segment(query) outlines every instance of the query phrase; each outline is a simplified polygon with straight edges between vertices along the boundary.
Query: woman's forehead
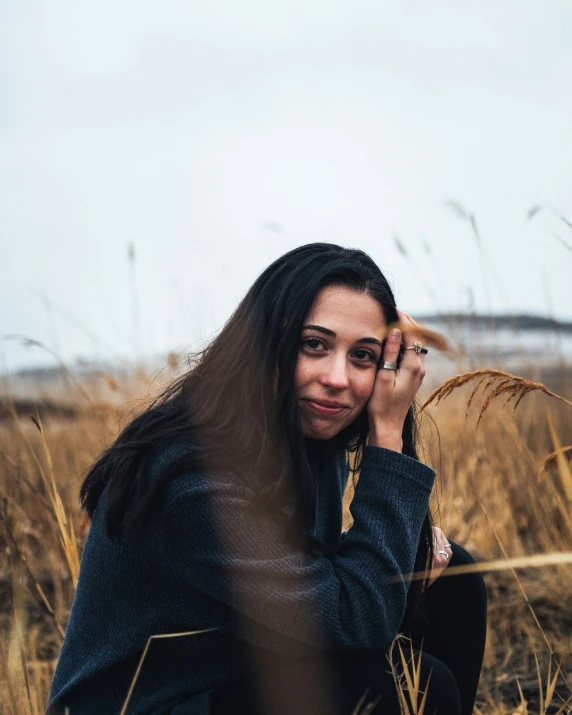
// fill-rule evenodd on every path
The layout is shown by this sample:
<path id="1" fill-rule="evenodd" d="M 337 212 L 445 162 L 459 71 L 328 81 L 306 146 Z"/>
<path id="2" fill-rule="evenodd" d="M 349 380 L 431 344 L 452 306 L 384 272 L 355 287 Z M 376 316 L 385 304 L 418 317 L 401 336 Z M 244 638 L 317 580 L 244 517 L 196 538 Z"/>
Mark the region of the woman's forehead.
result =
<path id="1" fill-rule="evenodd" d="M 381 304 L 367 293 L 351 289 L 346 286 L 326 286 L 319 291 L 305 323 L 319 324 L 334 331 L 343 330 L 352 332 L 367 329 L 374 334 L 383 330 L 386 324 L 384 313 Z"/>

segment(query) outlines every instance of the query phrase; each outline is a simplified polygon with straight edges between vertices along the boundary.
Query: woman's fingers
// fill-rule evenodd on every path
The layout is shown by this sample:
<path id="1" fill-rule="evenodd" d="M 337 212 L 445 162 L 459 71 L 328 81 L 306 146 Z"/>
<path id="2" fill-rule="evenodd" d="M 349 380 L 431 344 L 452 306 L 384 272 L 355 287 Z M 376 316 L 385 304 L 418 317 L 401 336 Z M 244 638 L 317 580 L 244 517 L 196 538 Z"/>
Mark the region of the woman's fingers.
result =
<path id="1" fill-rule="evenodd" d="M 415 329 L 418 325 L 409 315 L 399 310 L 398 312 L 399 321 L 402 326 L 406 344 L 406 346 L 412 345 L 416 341 L 420 339 Z"/>
<path id="2" fill-rule="evenodd" d="M 401 331 L 398 329 L 393 329 L 387 339 L 384 350 L 382 361 L 398 362 L 397 361 L 401 345 L 402 335 Z"/>
<path id="3" fill-rule="evenodd" d="M 410 323 L 414 325 L 417 325 L 416 321 L 408 314 L 403 311 L 399 310 L 401 309 L 396 309 L 400 322 L 402 321 L 405 323 Z"/>
<path id="4" fill-rule="evenodd" d="M 452 550 L 447 538 L 443 532 L 439 527 L 432 527 L 433 533 L 433 556 L 428 587 L 432 585 L 447 566 L 452 555 Z"/>
<path id="5" fill-rule="evenodd" d="M 407 314 L 397 309 L 399 321 L 403 328 L 403 333 L 404 353 L 403 360 L 407 361 L 407 365 L 414 373 L 419 374 L 422 382 L 426 374 L 425 359 L 425 355 L 421 353 L 417 353 L 413 348 L 415 343 L 421 339 L 415 329 L 418 324 Z"/>
<path id="6" fill-rule="evenodd" d="M 408 411 L 423 380 L 425 373 L 424 361 L 413 350 L 405 351 L 399 363 L 400 348 L 416 341 L 404 337 L 406 332 L 414 334 L 415 326 L 403 313 L 399 312 L 400 329 L 392 327 L 385 343 L 383 353 L 371 395 L 368 404 L 368 415 L 370 422 L 370 431 L 373 435 L 380 434 L 388 434 L 401 435 Z M 387 368 L 382 367 L 384 363 L 391 363 Z"/>

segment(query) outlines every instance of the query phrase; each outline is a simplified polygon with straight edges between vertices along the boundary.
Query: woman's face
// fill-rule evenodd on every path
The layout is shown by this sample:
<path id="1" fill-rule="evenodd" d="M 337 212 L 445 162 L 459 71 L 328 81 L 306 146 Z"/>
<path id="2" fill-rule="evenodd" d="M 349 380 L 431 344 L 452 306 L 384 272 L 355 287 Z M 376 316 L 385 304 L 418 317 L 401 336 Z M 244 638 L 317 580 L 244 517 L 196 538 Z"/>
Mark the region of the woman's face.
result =
<path id="1" fill-rule="evenodd" d="M 295 374 L 295 386 L 303 432 L 306 437 L 323 440 L 332 438 L 356 419 L 364 408 L 373 390 L 386 323 L 381 305 L 368 294 L 356 291 L 344 286 L 327 286 L 319 291 L 302 330 Z"/>

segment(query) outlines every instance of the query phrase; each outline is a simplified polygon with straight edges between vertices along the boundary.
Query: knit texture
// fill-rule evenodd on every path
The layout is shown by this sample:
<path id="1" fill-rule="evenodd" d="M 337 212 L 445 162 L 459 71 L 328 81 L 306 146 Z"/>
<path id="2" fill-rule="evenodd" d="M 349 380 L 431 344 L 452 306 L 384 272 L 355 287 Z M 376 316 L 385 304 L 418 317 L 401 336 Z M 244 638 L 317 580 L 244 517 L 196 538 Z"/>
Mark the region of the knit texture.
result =
<path id="1" fill-rule="evenodd" d="M 366 649 L 387 649 L 399 630 L 406 608 L 407 584 L 390 578 L 413 570 L 419 538 L 435 476 L 433 469 L 402 454 L 376 447 L 366 447 L 351 510 L 355 523 L 342 539 L 342 498 L 349 473 L 344 453 L 312 455 L 317 482 L 317 518 L 313 534 L 325 544 L 333 558 L 295 551 L 288 543 L 280 520 L 254 507 L 254 493 L 231 480 L 200 473 L 187 473 L 173 479 L 148 526 L 141 534 L 110 541 L 105 530 L 106 491 L 102 495 L 84 547 L 77 590 L 50 694 L 50 715 L 63 712 L 66 705 L 71 715 L 119 714 L 149 636 L 216 628 L 208 633 L 153 640 L 149 648 L 126 714 L 208 715 L 211 691 L 252 675 L 262 663 L 284 664 L 322 650 L 356 652 Z M 167 449 L 155 466 L 158 470 L 180 453 L 180 447 Z"/>

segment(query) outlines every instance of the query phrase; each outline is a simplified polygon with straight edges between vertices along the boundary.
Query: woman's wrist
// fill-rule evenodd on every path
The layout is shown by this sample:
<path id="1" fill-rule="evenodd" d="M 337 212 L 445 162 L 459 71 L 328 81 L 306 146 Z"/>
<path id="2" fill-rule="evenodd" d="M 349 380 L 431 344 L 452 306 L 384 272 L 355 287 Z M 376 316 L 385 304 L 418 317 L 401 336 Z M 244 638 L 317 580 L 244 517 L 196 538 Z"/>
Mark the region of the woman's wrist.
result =
<path id="1" fill-rule="evenodd" d="M 392 450 L 401 453 L 403 448 L 402 431 L 390 430 L 386 428 L 374 428 L 370 430 L 368 442 L 368 446 L 374 446 Z"/>

